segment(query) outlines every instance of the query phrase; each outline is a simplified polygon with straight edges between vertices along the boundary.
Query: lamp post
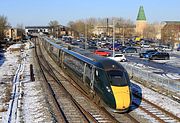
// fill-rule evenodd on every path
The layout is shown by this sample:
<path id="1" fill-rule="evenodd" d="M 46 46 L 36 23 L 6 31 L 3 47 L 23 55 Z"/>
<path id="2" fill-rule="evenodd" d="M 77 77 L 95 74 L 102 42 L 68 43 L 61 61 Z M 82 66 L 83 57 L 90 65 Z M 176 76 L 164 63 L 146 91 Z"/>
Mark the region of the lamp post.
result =
<path id="1" fill-rule="evenodd" d="M 113 20 L 113 58 L 115 55 L 115 51 L 114 47 L 115 39 L 115 20 Z"/>
<path id="2" fill-rule="evenodd" d="M 87 49 L 87 45 L 86 47 L 87 41 L 87 24 L 85 22 L 85 50 Z"/>
<path id="3" fill-rule="evenodd" d="M 124 30 L 124 23 L 123 25 L 123 47 L 125 44 L 125 36 L 124 33 L 125 35 Z"/>

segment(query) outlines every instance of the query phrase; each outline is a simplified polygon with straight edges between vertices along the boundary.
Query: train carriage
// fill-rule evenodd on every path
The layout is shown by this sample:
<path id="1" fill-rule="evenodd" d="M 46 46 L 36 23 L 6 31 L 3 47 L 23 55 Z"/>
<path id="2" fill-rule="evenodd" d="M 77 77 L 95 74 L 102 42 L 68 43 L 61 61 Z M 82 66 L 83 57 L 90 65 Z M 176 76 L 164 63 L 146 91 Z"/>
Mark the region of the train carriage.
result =
<path id="1" fill-rule="evenodd" d="M 94 92 L 91 94 L 99 95 L 97 96 L 101 99 L 98 101 L 102 101 L 113 110 L 121 112 L 127 111 L 130 107 L 131 103 L 131 97 L 130 82 L 127 71 L 124 68 L 121 64 L 117 62 L 110 59 L 95 55 L 82 49 L 74 48 L 70 50 L 69 50 L 58 45 L 52 42 L 46 38 L 44 38 L 44 41 L 49 43 L 43 43 L 54 60 L 55 61 L 64 69 L 65 69 L 68 74 L 83 88 L 88 92 Z"/>

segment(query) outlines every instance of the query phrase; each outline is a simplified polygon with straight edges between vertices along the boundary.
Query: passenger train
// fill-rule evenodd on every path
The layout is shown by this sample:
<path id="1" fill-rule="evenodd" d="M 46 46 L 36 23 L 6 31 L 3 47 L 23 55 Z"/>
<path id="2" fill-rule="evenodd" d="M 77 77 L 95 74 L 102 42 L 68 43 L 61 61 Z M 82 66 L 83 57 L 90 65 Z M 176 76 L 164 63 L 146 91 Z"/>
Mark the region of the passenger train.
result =
<path id="1" fill-rule="evenodd" d="M 85 49 L 75 48 L 69 49 L 61 46 L 53 42 L 46 37 L 42 37 L 42 44 L 55 62 L 61 67 L 65 70 L 65 72 L 75 80 L 79 86 L 85 90 L 87 94 L 91 94 L 94 98 L 97 97 L 96 99 L 103 104 L 107 106 L 111 109 L 116 112 L 125 112 L 129 110 L 131 103 L 132 100 L 131 95 L 130 82 L 129 77 L 127 72 L 121 64 L 113 60 L 93 54 L 84 50 Z"/>

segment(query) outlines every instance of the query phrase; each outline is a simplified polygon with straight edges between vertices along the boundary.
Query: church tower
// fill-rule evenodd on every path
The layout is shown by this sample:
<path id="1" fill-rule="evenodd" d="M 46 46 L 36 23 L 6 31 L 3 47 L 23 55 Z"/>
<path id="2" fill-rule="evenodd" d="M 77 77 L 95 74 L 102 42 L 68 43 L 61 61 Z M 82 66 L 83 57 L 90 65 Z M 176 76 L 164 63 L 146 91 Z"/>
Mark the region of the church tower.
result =
<path id="1" fill-rule="evenodd" d="M 143 32 L 147 25 L 147 23 L 146 18 L 143 6 L 140 6 L 138 14 L 136 21 L 136 33 L 140 35 L 138 36 L 143 36 Z"/>

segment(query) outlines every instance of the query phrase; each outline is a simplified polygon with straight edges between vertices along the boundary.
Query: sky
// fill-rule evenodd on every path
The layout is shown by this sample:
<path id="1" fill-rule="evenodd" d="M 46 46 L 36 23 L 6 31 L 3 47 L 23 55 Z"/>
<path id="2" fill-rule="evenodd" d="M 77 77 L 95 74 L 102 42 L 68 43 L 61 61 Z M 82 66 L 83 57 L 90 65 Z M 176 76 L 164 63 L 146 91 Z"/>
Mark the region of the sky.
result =
<path id="1" fill-rule="evenodd" d="M 3 15 L 7 17 L 10 24 L 15 27 L 18 24 L 22 24 L 25 26 L 46 26 L 52 20 L 57 20 L 60 24 L 65 25 L 70 21 L 75 21 L 81 19 L 86 19 L 91 17 L 98 18 L 122 17 L 126 19 L 130 19 L 135 22 L 137 17 L 138 10 L 141 5 L 144 7 L 146 18 L 149 23 L 167 21 L 175 20 L 178 21 L 180 20 L 180 0 L 1 0 L 0 5 L 0 15 Z"/>

